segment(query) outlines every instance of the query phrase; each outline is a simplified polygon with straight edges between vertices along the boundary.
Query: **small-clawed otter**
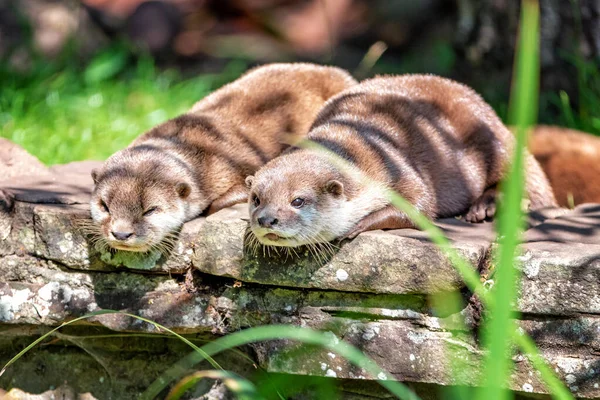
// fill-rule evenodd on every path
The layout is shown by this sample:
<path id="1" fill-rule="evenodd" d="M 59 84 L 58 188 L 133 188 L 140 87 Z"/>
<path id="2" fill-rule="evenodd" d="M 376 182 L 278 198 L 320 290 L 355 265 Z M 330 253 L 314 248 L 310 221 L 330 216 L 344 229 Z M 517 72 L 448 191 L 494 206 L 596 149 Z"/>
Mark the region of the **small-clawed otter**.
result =
<path id="1" fill-rule="evenodd" d="M 320 150 L 293 148 L 268 163 L 246 181 L 251 188 L 249 203 L 252 233 L 264 244 L 275 246 L 296 246 L 328 241 L 344 237 L 352 238 L 362 231 L 413 227 L 413 223 L 388 201 L 384 188 L 394 189 L 426 216 L 433 218 L 454 216 L 466 213 L 469 221 L 481 221 L 495 214 L 495 187 L 505 174 L 516 140 L 490 107 L 471 88 L 444 78 L 427 75 L 407 75 L 395 77 L 379 77 L 365 81 L 335 96 L 326 103 L 313 124 L 307 138 L 348 161 L 353 168 L 342 168 Z M 555 205 L 555 200 L 546 178 L 533 157 L 528 152 L 526 156 L 527 191 L 532 209 Z M 377 184 L 369 185 L 357 177 L 353 167 Z"/>
<path id="2" fill-rule="evenodd" d="M 600 203 L 600 138 L 589 134 L 565 128 L 549 126 L 537 126 L 528 140 L 531 152 L 540 164 L 548 178 L 557 200 L 560 206 L 567 207 L 585 203 Z"/>
<path id="3" fill-rule="evenodd" d="M 139 137 L 127 148 L 114 154 L 92 175 L 96 184 L 91 199 L 91 215 L 103 242 L 116 249 L 142 252 L 154 249 L 164 249 L 164 245 L 184 222 L 197 216 L 206 209 L 211 213 L 233 204 L 246 201 L 248 193 L 243 180 L 268 161 L 281 153 L 287 142 L 299 139 L 305 135 L 321 107 L 328 98 L 357 83 L 348 73 L 337 68 L 298 63 L 294 64 L 273 64 L 253 69 L 237 80 L 221 88 L 194 105 L 190 111 L 156 127 Z"/>

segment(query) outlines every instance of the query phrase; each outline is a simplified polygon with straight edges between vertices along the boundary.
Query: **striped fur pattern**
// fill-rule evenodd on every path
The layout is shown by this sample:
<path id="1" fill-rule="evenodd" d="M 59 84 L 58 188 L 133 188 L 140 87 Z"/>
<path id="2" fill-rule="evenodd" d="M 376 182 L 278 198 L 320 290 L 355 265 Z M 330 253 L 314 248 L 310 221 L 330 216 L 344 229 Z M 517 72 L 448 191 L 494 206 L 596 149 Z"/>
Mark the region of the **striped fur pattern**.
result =
<path id="1" fill-rule="evenodd" d="M 143 252 L 155 249 L 163 250 L 169 247 L 182 224 L 207 210 L 211 213 L 233 204 L 246 201 L 248 193 L 243 180 L 268 161 L 281 153 L 287 146 L 305 135 L 321 107 L 328 98 L 357 83 L 348 73 L 337 68 L 298 63 L 294 64 L 272 64 L 254 69 L 195 104 L 189 112 L 162 124 L 137 138 L 129 147 L 111 156 L 93 176 L 96 184 L 91 201 L 91 214 L 99 236 L 105 244 L 116 249 Z"/>
<path id="2" fill-rule="evenodd" d="M 391 188 L 399 193 L 422 213 L 431 218 L 448 217 L 468 213 L 472 206 L 481 206 L 480 198 L 496 186 L 505 174 L 514 144 L 514 137 L 488 105 L 471 89 L 454 81 L 431 75 L 406 75 L 372 78 L 339 94 L 325 104 L 307 137 L 342 158 L 361 171 L 375 185 L 356 179 L 356 175 L 332 163 L 323 153 L 313 149 L 292 149 L 262 167 L 250 181 L 251 187 L 250 210 L 252 231 L 261 243 L 274 246 L 298 246 L 354 236 L 365 230 L 413 227 L 406 216 L 389 204 L 384 195 L 384 188 Z M 531 155 L 527 154 L 527 187 L 532 209 L 555 205 L 553 194 L 543 173 Z M 475 211 L 472 220 L 481 220 Z M 484 208 L 483 218 L 488 217 Z"/>

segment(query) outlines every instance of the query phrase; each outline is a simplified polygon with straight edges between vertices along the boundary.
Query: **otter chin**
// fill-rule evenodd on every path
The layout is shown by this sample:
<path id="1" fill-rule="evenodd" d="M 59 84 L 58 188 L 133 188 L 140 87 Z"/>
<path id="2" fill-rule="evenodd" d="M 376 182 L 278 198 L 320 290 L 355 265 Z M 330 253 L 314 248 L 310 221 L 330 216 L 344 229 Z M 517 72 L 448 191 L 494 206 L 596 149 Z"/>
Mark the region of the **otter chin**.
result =
<path id="1" fill-rule="evenodd" d="M 108 243 L 112 248 L 119 250 L 134 252 L 140 252 L 144 253 L 149 251 L 153 248 L 152 247 L 145 244 L 144 244 L 140 246 L 130 246 L 121 242 L 122 241 L 115 241 L 109 240 Z"/>
<path id="2" fill-rule="evenodd" d="M 286 237 L 281 233 L 276 233 L 270 232 L 265 234 L 261 233 L 258 233 L 254 231 L 254 235 L 256 235 L 257 239 L 263 244 L 271 246 L 279 246 L 294 247 L 300 245 L 295 239 L 294 237 Z"/>
<path id="3" fill-rule="evenodd" d="M 265 220 L 259 216 L 261 223 L 251 224 L 251 233 L 261 244 L 269 246 L 278 246 L 293 247 L 298 245 L 292 232 L 286 231 L 282 229 L 282 225 L 276 226 L 272 224 L 267 226 Z"/>
<path id="4" fill-rule="evenodd" d="M 289 238 L 277 235 L 278 234 L 270 233 L 265 235 L 260 236 L 256 236 L 258 240 L 261 244 L 269 246 L 290 247 L 295 247 L 303 245 L 308 243 L 303 243 L 297 240 L 293 237 L 289 237 Z M 257 234 L 253 232 L 255 235 Z"/>

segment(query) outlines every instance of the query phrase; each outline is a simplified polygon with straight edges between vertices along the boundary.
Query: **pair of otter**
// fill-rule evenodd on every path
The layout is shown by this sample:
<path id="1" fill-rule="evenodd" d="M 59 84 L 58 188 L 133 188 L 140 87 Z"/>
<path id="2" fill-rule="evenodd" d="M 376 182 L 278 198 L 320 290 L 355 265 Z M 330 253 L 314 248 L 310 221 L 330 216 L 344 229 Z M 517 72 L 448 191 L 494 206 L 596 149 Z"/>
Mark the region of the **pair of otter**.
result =
<path id="1" fill-rule="evenodd" d="M 128 147 L 109 158 L 100 170 L 93 172 L 95 187 L 91 202 L 91 214 L 105 242 L 113 248 L 131 251 L 149 251 L 170 240 L 183 223 L 206 210 L 210 213 L 249 198 L 252 231 L 263 245 L 296 246 L 354 236 L 366 230 L 413 227 L 412 222 L 386 200 L 386 188 L 393 188 L 431 219 L 466 214 L 468 221 L 477 222 L 493 216 L 496 186 L 505 174 L 514 146 L 514 137 L 489 106 L 470 88 L 447 79 L 434 76 L 416 75 L 380 77 L 358 83 L 346 72 L 337 68 L 303 64 L 274 64 L 256 68 L 197 103 L 190 111 L 143 134 Z M 527 152 L 527 193 L 533 209 L 557 204 L 546 177 L 533 157 Z M 352 163 L 350 170 L 337 165 L 324 153 L 314 149 L 288 147 L 283 143 L 294 143 L 305 137 Z M 377 184 L 368 186 L 354 172 L 355 168 Z"/>

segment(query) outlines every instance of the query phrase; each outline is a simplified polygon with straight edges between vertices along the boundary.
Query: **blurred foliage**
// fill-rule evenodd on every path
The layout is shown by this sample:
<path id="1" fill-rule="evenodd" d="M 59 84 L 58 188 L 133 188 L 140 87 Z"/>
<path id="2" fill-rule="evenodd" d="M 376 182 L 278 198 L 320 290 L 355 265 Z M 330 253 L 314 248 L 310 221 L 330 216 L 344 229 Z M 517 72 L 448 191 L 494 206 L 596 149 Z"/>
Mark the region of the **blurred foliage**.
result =
<path id="1" fill-rule="evenodd" d="M 557 93 L 553 93 L 549 96 L 549 100 L 553 106 L 558 108 L 559 112 L 556 120 L 556 124 L 600 135 L 600 114 L 597 113 L 600 108 L 600 75 L 596 62 L 586 61 L 579 57 L 568 56 L 564 56 L 576 66 L 578 74 L 578 98 L 572 99 L 564 90 Z"/>
<path id="2" fill-rule="evenodd" d="M 66 61 L 50 63 L 40 60 L 36 61 L 26 73 L 19 73 L 0 64 L 0 79 L 3 83 L 0 93 L 0 135 L 19 144 L 48 164 L 62 163 L 86 159 L 104 159 L 116 151 L 128 145 L 135 137 L 152 127 L 187 110 L 197 101 L 216 88 L 240 75 L 246 68 L 246 63 L 232 62 L 218 75 L 207 74 L 184 80 L 180 73 L 172 69 L 159 71 L 151 58 L 144 56 L 134 59 L 123 45 L 117 44 L 100 53 L 85 68 Z"/>
<path id="3" fill-rule="evenodd" d="M 26 8 L 17 22 L 10 15 L 0 19 L 0 29 L 6 18 L 22 28 L 20 42 L 29 47 L 29 57 L 20 58 L 18 52 L 0 62 L 0 135 L 19 143 L 46 163 L 51 164 L 86 159 L 103 159 L 128 144 L 135 137 L 158 123 L 184 112 L 209 92 L 240 75 L 248 65 L 276 60 L 301 60 L 332 63 L 350 69 L 360 79 L 378 74 L 431 73 L 453 78 L 471 85 L 494 107 L 502 119 L 506 121 L 510 75 L 510 53 L 498 53 L 510 39 L 502 28 L 490 22 L 486 28 L 495 29 L 497 41 L 488 53 L 480 51 L 477 61 L 469 60 L 468 53 L 479 44 L 483 24 L 475 17 L 468 42 L 458 43 L 456 35 L 456 17 L 448 5 L 436 0 L 428 4 L 404 1 L 392 6 L 384 1 L 371 2 L 349 1 L 343 8 L 335 0 L 295 7 L 288 1 L 269 8 L 267 2 L 260 7 L 251 2 L 209 2 L 210 7 L 194 11 L 185 20 L 183 36 L 172 46 L 189 51 L 196 49 L 196 55 L 160 57 L 158 63 L 169 65 L 157 67 L 156 61 L 123 41 L 125 28 L 132 20 L 123 17 L 118 29 L 114 28 L 103 40 L 85 41 L 94 24 L 85 18 L 74 28 L 76 35 L 51 62 L 43 58 L 33 39 L 47 38 L 54 27 L 32 17 L 30 26 L 25 20 Z M 571 19 L 567 18 L 570 46 L 558 45 L 556 64 L 549 69 L 542 68 L 542 90 L 540 94 L 539 121 L 545 124 L 555 124 L 600 134 L 600 77 L 597 60 L 583 55 L 576 45 L 584 35 L 585 21 L 575 11 Z M 220 70 L 222 65 L 229 65 L 218 74 L 184 75 L 179 71 L 191 67 L 196 70 Z M 374 43 L 381 44 L 383 50 L 372 59 L 360 61 Z M 90 59 L 78 41 L 103 48 Z M 324 9 L 329 10 L 329 33 L 322 27 Z M 154 26 L 144 17 L 135 27 Z M 14 28 L 1 38 L 15 38 L 18 29 Z M 512 14 L 506 10 L 495 17 L 502 20 Z M 277 23 L 279 34 L 272 33 L 272 23 Z M 572 0 L 573 10 L 578 11 L 577 0 Z M 162 12 L 155 10 L 154 18 L 160 19 Z M 55 9 L 47 15 L 63 15 Z"/>
<path id="4" fill-rule="evenodd" d="M 155 125 L 184 112 L 208 93 L 239 76 L 248 67 L 250 60 L 231 60 L 219 74 L 206 74 L 186 78 L 175 68 L 159 69 L 152 58 L 146 55 L 135 55 L 129 46 L 117 41 L 86 63 L 73 62 L 72 54 L 68 51 L 55 61 L 49 62 L 41 58 L 34 59 L 26 72 L 19 72 L 5 64 L 0 64 L 0 80 L 4 83 L 0 95 L 0 135 L 19 144 L 48 164 L 54 164 L 86 159 L 104 159 L 117 150 L 126 146 L 137 136 Z M 600 110 L 600 76 L 596 63 L 566 55 L 578 70 L 579 96 L 573 100 L 566 92 L 541 92 L 539 118 L 542 123 L 562 125 L 600 135 L 600 118 L 595 110 Z M 375 66 L 366 75 L 384 73 L 433 73 L 445 76 L 452 75 L 457 56 L 451 44 L 437 40 L 422 51 L 408 51 L 402 62 L 392 63 L 384 59 L 374 60 Z M 507 88 L 497 87 L 490 82 L 490 87 L 480 91 L 505 121 L 507 114 L 507 103 L 503 95 Z"/>

